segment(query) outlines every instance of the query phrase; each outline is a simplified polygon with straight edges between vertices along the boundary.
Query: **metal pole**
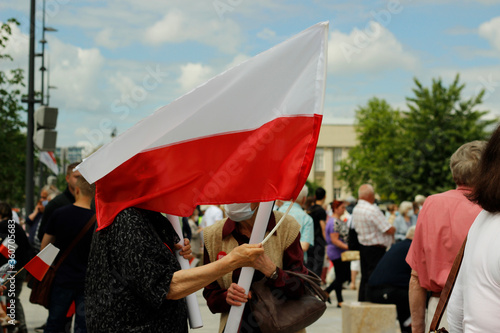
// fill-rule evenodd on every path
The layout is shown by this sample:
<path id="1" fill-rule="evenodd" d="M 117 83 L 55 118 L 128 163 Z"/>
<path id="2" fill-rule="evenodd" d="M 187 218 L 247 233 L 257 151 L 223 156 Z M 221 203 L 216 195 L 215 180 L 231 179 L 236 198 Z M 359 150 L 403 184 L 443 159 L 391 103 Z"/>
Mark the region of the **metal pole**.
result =
<path id="1" fill-rule="evenodd" d="M 33 143 L 34 125 L 34 106 L 35 102 L 34 97 L 34 71 L 35 49 L 35 12 L 36 0 L 31 0 L 30 19 L 30 29 L 29 52 L 29 62 L 28 85 L 28 110 L 26 148 L 26 158 L 25 181 L 25 213 L 28 214 L 33 211 L 34 205 L 34 147 Z"/>
<path id="2" fill-rule="evenodd" d="M 50 81 L 50 55 L 48 58 L 48 64 L 47 69 L 48 67 L 47 76 L 47 101 L 45 105 L 49 106 L 50 104 L 50 88 L 51 90 Z"/>
<path id="3" fill-rule="evenodd" d="M 45 184 L 45 181 L 44 168 L 43 164 L 40 160 L 39 162 L 39 182 L 38 186 L 39 186 L 38 192 L 39 194 Z"/>
<path id="4" fill-rule="evenodd" d="M 39 42 L 42 44 L 41 59 L 41 69 L 40 67 L 41 75 L 41 105 L 45 105 L 44 102 L 44 75 L 46 68 L 45 70 L 44 61 L 44 53 L 46 41 L 45 38 L 45 0 L 43 0 L 43 7 L 42 28 L 42 40 Z"/>

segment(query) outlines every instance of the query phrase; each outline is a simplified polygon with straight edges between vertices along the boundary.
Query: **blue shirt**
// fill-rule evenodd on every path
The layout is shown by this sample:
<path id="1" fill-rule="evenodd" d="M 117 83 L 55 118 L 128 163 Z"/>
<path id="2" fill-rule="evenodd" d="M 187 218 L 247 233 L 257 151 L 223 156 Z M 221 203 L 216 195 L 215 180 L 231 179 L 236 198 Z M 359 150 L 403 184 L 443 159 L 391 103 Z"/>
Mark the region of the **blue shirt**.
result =
<path id="1" fill-rule="evenodd" d="M 294 203 L 290 210 L 288 215 L 294 217 L 301 226 L 300 233 L 300 242 L 305 242 L 309 243 L 311 248 L 314 244 L 314 222 L 311 216 L 306 213 L 298 203 Z M 279 209 L 279 211 L 285 213 L 289 206 L 290 206 L 291 202 L 285 202 Z M 307 252 L 304 252 L 304 260 L 307 260 Z"/>

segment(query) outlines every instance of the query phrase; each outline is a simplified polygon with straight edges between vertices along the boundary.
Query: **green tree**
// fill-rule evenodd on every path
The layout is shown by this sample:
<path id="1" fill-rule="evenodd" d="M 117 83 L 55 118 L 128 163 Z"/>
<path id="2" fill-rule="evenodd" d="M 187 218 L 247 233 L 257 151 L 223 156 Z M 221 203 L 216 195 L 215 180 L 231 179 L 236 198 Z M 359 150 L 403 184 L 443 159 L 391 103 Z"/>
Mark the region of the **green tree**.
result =
<path id="1" fill-rule="evenodd" d="M 411 200 L 417 194 L 429 195 L 455 187 L 449 168 L 449 160 L 454 151 L 463 144 L 475 140 L 485 140 L 489 134 L 487 128 L 496 120 L 485 120 L 481 118 L 489 112 L 475 110 L 482 102 L 484 91 L 468 99 L 461 98 L 465 84 L 460 84 L 458 74 L 449 88 L 444 86 L 441 79 L 434 79 L 430 88 L 425 87 L 415 78 L 416 88 L 412 89 L 415 96 L 407 98 L 408 112 L 402 112 L 391 108 L 385 101 L 374 98 L 369 101 L 367 106 L 359 108 L 356 113 L 358 138 L 359 144 L 350 151 L 349 158 L 341 163 L 341 178 L 347 182 L 349 188 L 355 193 L 360 184 L 366 182 L 372 182 L 382 198 L 398 201 Z"/>
<path id="2" fill-rule="evenodd" d="M 427 195 L 447 190 L 456 187 L 449 168 L 450 157 L 462 144 L 475 140 L 486 140 L 489 135 L 488 128 L 497 120 L 483 120 L 488 111 L 478 111 L 477 107 L 481 104 L 485 91 L 483 90 L 476 96 L 464 100 L 461 95 L 466 84 L 461 84 L 458 73 L 449 88 L 444 86 L 441 79 L 433 79 L 431 88 L 425 87 L 416 79 L 413 79 L 417 87 L 413 89 L 414 97 L 407 97 L 407 103 L 409 110 L 408 117 L 405 123 L 405 130 L 411 143 L 411 150 L 408 154 L 410 158 L 405 163 L 410 171 L 407 184 L 407 190 L 400 192 L 408 198 L 417 193 Z"/>
<path id="3" fill-rule="evenodd" d="M 22 69 L 14 69 L 6 72 L 0 71 L 0 178 L 0 200 L 4 200 L 14 205 L 20 204 L 24 201 L 25 171 L 25 159 L 26 136 L 22 131 L 26 124 L 21 119 L 22 112 L 26 110 L 21 106 L 21 90 L 24 86 L 23 81 L 24 78 Z M 13 61 L 12 57 L 4 52 L 8 41 L 12 33 L 11 29 L 11 25 L 19 25 L 19 22 L 14 19 L 9 19 L 7 22 L 2 24 L 0 28 L 0 61 Z"/>
<path id="4" fill-rule="evenodd" d="M 359 186 L 364 183 L 369 182 L 376 184 L 378 193 L 383 194 L 383 199 L 393 199 L 391 195 L 396 179 L 392 177 L 393 173 L 393 168 L 396 167 L 396 157 L 399 153 L 398 148 L 402 143 L 403 134 L 402 131 L 402 119 L 401 112 L 392 108 L 385 100 L 374 97 L 368 101 L 367 106 L 358 108 L 356 112 L 356 131 L 359 144 L 349 151 L 349 158 L 340 162 L 341 178 L 347 182 L 348 186 L 355 195 Z"/>

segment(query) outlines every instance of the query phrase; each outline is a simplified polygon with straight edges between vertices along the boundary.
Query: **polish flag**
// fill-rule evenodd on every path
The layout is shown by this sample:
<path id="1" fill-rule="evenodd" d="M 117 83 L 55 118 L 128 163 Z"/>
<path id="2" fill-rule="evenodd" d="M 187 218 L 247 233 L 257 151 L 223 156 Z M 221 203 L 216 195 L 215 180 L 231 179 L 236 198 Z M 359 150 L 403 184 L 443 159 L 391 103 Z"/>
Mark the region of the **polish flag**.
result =
<path id="1" fill-rule="evenodd" d="M 6 237 L 0 246 L 0 252 L 5 258 L 9 259 L 9 237 Z M 10 246 L 11 252 L 16 250 L 18 246 L 17 245 L 13 240 L 11 243 L 10 241 Z"/>
<path id="2" fill-rule="evenodd" d="M 59 172 L 57 161 L 56 161 L 54 153 L 50 151 L 42 151 L 39 156 L 39 160 L 44 164 L 52 171 L 58 176 Z"/>
<path id="3" fill-rule="evenodd" d="M 179 216 L 190 216 L 196 205 L 287 200 L 297 197 L 308 176 L 313 161 L 322 119 L 325 87 L 328 40 L 328 21 L 315 25 L 272 48 L 220 74 L 169 104 L 160 108 L 82 162 L 77 168 L 89 183 L 96 183 L 96 206 L 99 230 L 111 224 L 115 216 L 122 210 L 132 206 Z"/>
<path id="4" fill-rule="evenodd" d="M 58 248 L 49 243 L 46 247 L 24 266 L 24 270 L 25 269 L 38 280 L 41 281 L 52 264 L 56 257 L 59 252 Z"/>

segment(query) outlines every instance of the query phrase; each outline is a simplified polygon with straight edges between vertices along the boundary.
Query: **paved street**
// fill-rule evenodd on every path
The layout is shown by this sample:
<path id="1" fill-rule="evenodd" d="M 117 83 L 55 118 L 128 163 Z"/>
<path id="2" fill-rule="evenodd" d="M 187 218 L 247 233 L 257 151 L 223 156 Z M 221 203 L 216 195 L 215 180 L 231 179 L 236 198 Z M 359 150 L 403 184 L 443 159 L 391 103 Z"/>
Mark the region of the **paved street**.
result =
<path id="1" fill-rule="evenodd" d="M 337 304 L 334 291 L 331 294 L 332 304 L 327 304 L 327 309 L 321 318 L 307 329 L 308 333 L 342 333 L 342 310 L 336 307 Z M 47 316 L 47 310 L 40 306 L 31 304 L 29 298 L 30 289 L 24 287 L 21 295 L 21 299 L 26 315 L 28 328 L 30 333 L 35 332 L 33 328 L 41 326 L 45 321 Z M 202 295 L 201 291 L 197 291 L 197 295 L 204 326 L 203 328 L 190 330 L 190 332 L 197 333 L 214 333 L 218 332 L 219 322 L 219 315 L 215 315 L 210 312 Z M 344 302 L 353 302 L 357 301 L 357 290 L 343 289 Z M 359 277 L 358 284 L 359 286 Z"/>
<path id="2" fill-rule="evenodd" d="M 342 332 L 341 309 L 337 308 L 336 305 L 335 294 L 331 293 L 332 304 L 327 304 L 327 309 L 323 316 L 315 323 L 307 329 L 307 333 L 338 333 Z M 30 289 L 24 287 L 21 295 L 21 299 L 26 315 L 28 328 L 30 333 L 34 332 L 34 328 L 42 325 L 45 321 L 47 314 L 47 310 L 40 306 L 31 304 L 28 299 L 29 297 Z M 205 303 L 200 291 L 197 294 L 201 312 L 204 324 L 204 328 L 189 331 L 196 333 L 213 333 L 218 331 L 219 320 L 219 316 L 211 313 Z M 357 291 L 347 290 L 342 291 L 346 302 L 355 301 L 357 298 Z"/>

